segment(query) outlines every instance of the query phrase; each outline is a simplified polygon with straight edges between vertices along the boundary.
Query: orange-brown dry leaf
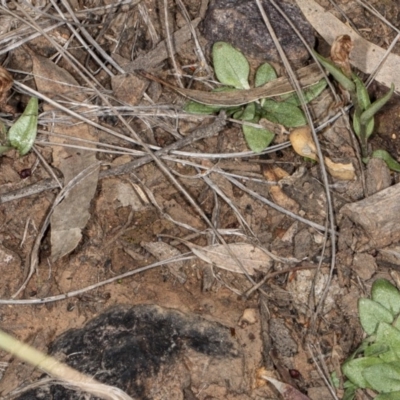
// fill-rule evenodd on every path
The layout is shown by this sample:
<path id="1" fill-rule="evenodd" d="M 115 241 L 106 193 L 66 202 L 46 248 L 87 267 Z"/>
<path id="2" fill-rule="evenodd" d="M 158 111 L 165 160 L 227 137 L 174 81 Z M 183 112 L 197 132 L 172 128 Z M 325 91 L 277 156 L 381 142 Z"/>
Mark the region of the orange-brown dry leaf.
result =
<path id="1" fill-rule="evenodd" d="M 13 114 L 15 113 L 15 109 L 11 106 L 6 104 L 7 100 L 8 93 L 10 90 L 13 84 L 13 78 L 9 72 L 4 68 L 0 65 L 0 109 Z"/>
<path id="2" fill-rule="evenodd" d="M 332 44 L 331 49 L 331 53 L 330 51 L 331 58 L 335 65 L 339 67 L 345 73 L 347 77 L 351 77 L 351 67 L 349 59 L 349 55 L 354 46 L 351 37 L 347 34 L 338 36 Z"/>
<path id="3" fill-rule="evenodd" d="M 277 186 L 269 186 L 269 192 L 274 202 L 278 205 L 286 209 L 295 213 L 299 212 L 300 208 L 299 204 L 284 193 L 281 188 L 277 184 Z M 263 174 L 265 178 L 269 181 L 276 181 L 281 179 L 282 177 L 278 178 L 276 170 L 268 168 L 263 170 Z"/>

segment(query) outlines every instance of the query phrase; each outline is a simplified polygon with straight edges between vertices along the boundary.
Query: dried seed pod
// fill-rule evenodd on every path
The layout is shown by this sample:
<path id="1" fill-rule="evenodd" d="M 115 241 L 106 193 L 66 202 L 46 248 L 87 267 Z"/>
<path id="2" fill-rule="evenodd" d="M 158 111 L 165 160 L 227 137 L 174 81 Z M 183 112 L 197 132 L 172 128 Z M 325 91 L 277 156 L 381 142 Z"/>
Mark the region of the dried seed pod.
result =
<path id="1" fill-rule="evenodd" d="M 13 84 L 13 78 L 9 72 L 4 68 L 0 65 L 0 110 L 3 110 L 10 113 L 14 114 L 15 112 L 14 108 L 11 106 L 6 104 L 8 93 L 11 88 Z"/>
<path id="2" fill-rule="evenodd" d="M 342 35 L 338 36 L 332 44 L 330 53 L 332 62 L 341 69 L 346 76 L 350 78 L 352 74 L 351 69 L 349 58 L 349 54 L 354 46 L 351 37 L 348 35 Z"/>
<path id="3" fill-rule="evenodd" d="M 293 148 L 296 153 L 304 157 L 312 159 L 318 161 L 317 151 L 311 132 L 310 128 L 307 126 L 303 126 L 305 127 L 296 128 L 291 132 L 289 138 Z"/>

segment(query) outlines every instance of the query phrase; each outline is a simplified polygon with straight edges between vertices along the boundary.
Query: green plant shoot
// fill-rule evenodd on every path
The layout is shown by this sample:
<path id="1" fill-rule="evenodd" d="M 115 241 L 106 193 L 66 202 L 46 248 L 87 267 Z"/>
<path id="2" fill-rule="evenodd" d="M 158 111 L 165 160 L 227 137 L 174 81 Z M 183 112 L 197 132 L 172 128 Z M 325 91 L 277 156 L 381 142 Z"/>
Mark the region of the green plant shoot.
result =
<path id="1" fill-rule="evenodd" d="M 1 154 L 13 148 L 17 149 L 21 155 L 27 154 L 33 146 L 37 132 L 38 108 L 38 98 L 31 98 L 22 114 L 6 133 L 4 125 L 1 129 L 1 136 L 4 142 L 0 147 L 0 154 Z"/>
<path id="2" fill-rule="evenodd" d="M 306 119 L 302 111 L 299 107 L 301 103 L 297 95 L 282 96 L 281 100 L 262 99 L 258 102 L 253 102 L 241 107 L 223 107 L 201 104 L 194 101 L 189 101 L 184 108 L 187 112 L 209 114 L 223 110 L 237 119 L 254 124 L 258 124 L 261 118 L 265 118 L 274 123 L 283 125 L 288 128 L 301 126 L 307 124 Z M 249 64 L 242 53 L 227 43 L 218 42 L 213 45 L 212 54 L 215 74 L 218 80 L 224 85 L 216 90 L 249 89 L 250 87 L 248 80 L 249 74 Z M 244 124 L 242 128 L 245 139 L 250 149 L 256 152 L 260 152 L 270 145 L 274 138 L 275 134 L 267 129 Z M 276 72 L 272 65 L 264 63 L 256 70 L 254 86 L 259 87 L 277 78 Z M 307 103 L 317 97 L 326 88 L 326 81 L 322 80 L 303 91 Z"/>
<path id="3" fill-rule="evenodd" d="M 373 284 L 371 292 L 371 299 L 363 298 L 359 299 L 358 307 L 361 325 L 368 336 L 354 353 L 342 366 L 342 371 L 348 380 L 345 384 L 345 393 L 343 398 L 347 400 L 354 399 L 355 391 L 359 388 L 367 388 L 372 389 L 380 394 L 374 399 L 386 400 L 397 399 L 400 393 L 400 293 L 397 288 L 385 279 L 378 279 Z"/>

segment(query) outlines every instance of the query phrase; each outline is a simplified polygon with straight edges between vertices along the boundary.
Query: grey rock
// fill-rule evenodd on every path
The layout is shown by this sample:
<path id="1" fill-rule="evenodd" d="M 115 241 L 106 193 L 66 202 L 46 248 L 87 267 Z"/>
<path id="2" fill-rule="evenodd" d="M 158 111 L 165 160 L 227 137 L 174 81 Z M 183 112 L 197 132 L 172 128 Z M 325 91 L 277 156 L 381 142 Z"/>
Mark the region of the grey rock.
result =
<path id="1" fill-rule="evenodd" d="M 202 28 L 202 33 L 212 44 L 218 41 L 228 42 L 238 48 L 246 55 L 257 59 L 261 58 L 267 61 L 281 61 L 271 37 L 254 0 L 212 0 L 205 17 Z M 289 59 L 297 64 L 301 64 L 309 58 L 307 50 L 299 38 L 283 17 L 268 0 L 262 0 L 263 7 L 269 18 L 281 45 Z M 314 47 L 315 39 L 312 28 L 303 16 L 300 10 L 295 4 L 279 1 L 279 6 L 300 32 L 310 46 Z"/>

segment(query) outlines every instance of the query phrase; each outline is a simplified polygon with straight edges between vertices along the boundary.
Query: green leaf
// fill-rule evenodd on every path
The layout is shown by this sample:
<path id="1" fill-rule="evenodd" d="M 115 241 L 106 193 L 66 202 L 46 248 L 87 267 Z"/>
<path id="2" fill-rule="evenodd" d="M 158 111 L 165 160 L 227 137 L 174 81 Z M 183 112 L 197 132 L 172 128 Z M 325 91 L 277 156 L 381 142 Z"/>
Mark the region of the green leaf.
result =
<path id="1" fill-rule="evenodd" d="M 393 94 L 395 88 L 393 84 L 392 84 L 390 89 L 388 93 L 379 99 L 378 99 L 373 103 L 361 114 L 360 119 L 360 123 L 362 124 L 366 124 L 368 120 L 372 118 L 390 99 Z"/>
<path id="2" fill-rule="evenodd" d="M 391 283 L 385 279 L 378 279 L 373 282 L 371 293 L 371 297 L 372 299 L 391 311 L 394 316 L 400 313 L 400 293 L 398 289 Z"/>
<path id="3" fill-rule="evenodd" d="M 234 119 L 241 119 L 242 116 L 244 112 L 244 108 L 243 108 L 239 110 L 234 113 L 233 116 Z"/>
<path id="4" fill-rule="evenodd" d="M 373 399 L 375 400 L 396 400 L 400 399 L 400 391 L 393 391 L 395 392 L 387 393 L 380 394 Z"/>
<path id="5" fill-rule="evenodd" d="M 364 350 L 364 354 L 366 357 L 373 356 L 378 356 L 389 351 L 390 351 L 390 347 L 386 344 L 382 343 L 373 343 L 373 344 L 369 346 Z"/>
<path id="6" fill-rule="evenodd" d="M 254 120 L 256 113 L 256 107 L 254 102 L 247 104 L 245 108 L 244 109 L 243 113 L 240 118 L 241 120 L 248 121 L 254 121 Z"/>
<path id="7" fill-rule="evenodd" d="M 313 53 L 316 58 L 328 71 L 341 86 L 347 90 L 351 92 L 355 92 L 355 85 L 352 80 L 347 77 L 342 71 L 331 62 L 326 59 L 317 53 L 318 52 L 313 51 Z"/>
<path id="8" fill-rule="evenodd" d="M 335 371 L 333 371 L 330 376 L 330 380 L 332 385 L 336 388 L 339 388 L 340 386 L 340 381 L 337 375 L 337 372 Z"/>
<path id="9" fill-rule="evenodd" d="M 356 86 L 357 99 L 358 103 L 359 106 L 362 111 L 366 110 L 370 105 L 371 103 L 369 95 L 367 89 L 362 81 L 358 76 L 353 73 L 353 80 Z"/>
<path id="10" fill-rule="evenodd" d="M 358 109 L 353 115 L 353 125 L 354 131 L 359 138 L 361 133 L 361 128 L 360 115 L 361 113 Z M 365 128 L 365 133 L 367 138 L 373 133 L 374 127 L 374 118 L 372 117 L 367 123 L 367 124 Z"/>
<path id="11" fill-rule="evenodd" d="M 400 165 L 387 151 L 380 149 L 378 149 L 373 152 L 371 156 L 373 158 L 377 158 L 381 159 L 385 161 L 389 169 L 393 171 L 400 172 Z"/>
<path id="12" fill-rule="evenodd" d="M 245 139 L 250 149 L 256 153 L 260 152 L 270 145 L 274 138 L 274 133 L 266 129 L 260 128 L 256 128 L 252 126 L 247 125 L 243 125 L 242 127 Z M 258 122 L 256 120 L 252 122 Z"/>
<path id="13" fill-rule="evenodd" d="M 358 387 L 363 388 L 371 387 L 363 374 L 366 368 L 376 365 L 382 365 L 383 363 L 381 359 L 377 357 L 363 357 L 365 358 L 360 358 L 347 361 L 342 365 L 342 371 L 350 381 Z"/>
<path id="14" fill-rule="evenodd" d="M 233 86 L 238 89 L 249 89 L 248 79 L 250 68 L 247 60 L 242 53 L 229 44 L 224 42 L 217 42 L 213 45 L 212 54 L 215 74 L 218 80 L 225 85 Z"/>
<path id="15" fill-rule="evenodd" d="M 380 304 L 372 300 L 365 298 L 360 298 L 358 302 L 359 315 L 361 324 L 365 332 L 370 335 L 374 333 L 379 323 L 382 322 L 393 323 L 393 316 L 391 312 Z"/>
<path id="16" fill-rule="evenodd" d="M 378 357 L 387 362 L 389 361 L 400 360 L 400 330 L 397 329 L 385 322 L 379 322 L 376 332 L 376 343 L 381 343 L 390 347 L 390 351 L 382 354 Z"/>
<path id="17" fill-rule="evenodd" d="M 275 69 L 268 63 L 264 63 L 257 69 L 255 77 L 255 87 L 258 87 L 263 85 L 277 78 L 277 75 Z"/>
<path id="18" fill-rule="evenodd" d="M 7 136 L 9 141 L 11 145 L 19 151 L 20 155 L 24 155 L 29 152 L 32 147 L 36 137 L 37 131 L 38 107 L 38 98 L 31 98 L 22 114 L 9 130 Z"/>
<path id="19" fill-rule="evenodd" d="M 323 91 L 326 87 L 327 83 L 325 79 L 321 80 L 315 84 L 304 90 L 303 93 L 306 104 L 318 97 Z M 284 102 L 292 104 L 296 106 L 300 106 L 301 102 L 297 93 L 292 93 L 294 94 L 291 94 L 286 98 Z"/>
<path id="20" fill-rule="evenodd" d="M 362 374 L 369 385 L 373 389 L 379 392 L 388 393 L 395 391 L 400 391 L 400 361 L 395 362 L 378 364 L 370 366 L 363 371 Z"/>
<path id="21" fill-rule="evenodd" d="M 12 149 L 12 147 L 8 146 L 0 146 L 0 155 L 1 155 Z"/>
<path id="22" fill-rule="evenodd" d="M 355 385 L 351 385 L 353 386 L 346 388 L 346 390 L 344 392 L 342 400 L 354 400 L 355 396 L 356 396 L 356 392 L 357 388 Z"/>
<path id="23" fill-rule="evenodd" d="M 266 99 L 263 105 L 263 109 L 267 112 L 262 114 L 265 118 L 269 119 L 267 116 L 271 114 L 274 117 L 275 121 L 270 120 L 273 122 L 278 123 L 286 127 L 297 127 L 302 126 L 307 124 L 307 121 L 302 111 L 296 106 L 292 104 L 284 102 L 277 102 L 270 99 Z"/>
<path id="24" fill-rule="evenodd" d="M 206 115 L 212 114 L 221 110 L 224 107 L 219 106 L 215 106 L 202 104 L 192 100 L 191 100 L 187 102 L 183 108 L 185 112 L 196 114 L 208 114 Z"/>

